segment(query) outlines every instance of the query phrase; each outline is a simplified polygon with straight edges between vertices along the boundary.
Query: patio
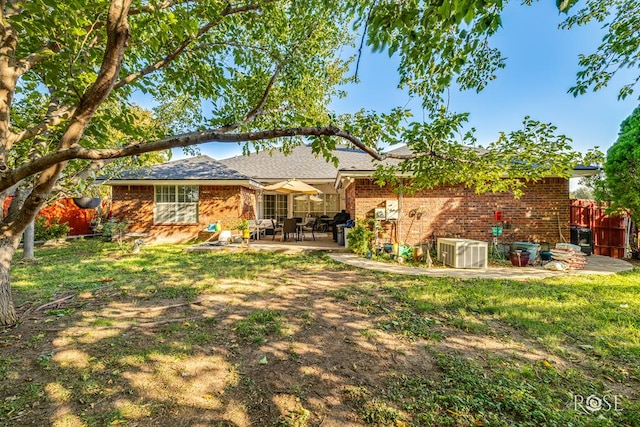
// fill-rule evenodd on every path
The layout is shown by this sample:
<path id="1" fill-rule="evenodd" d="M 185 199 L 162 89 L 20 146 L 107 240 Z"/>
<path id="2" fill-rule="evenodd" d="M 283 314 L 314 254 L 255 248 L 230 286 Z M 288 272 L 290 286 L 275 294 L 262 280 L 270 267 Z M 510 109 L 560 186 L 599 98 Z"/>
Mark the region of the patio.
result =
<path id="1" fill-rule="evenodd" d="M 251 240 L 248 248 L 238 243 L 232 243 L 225 245 L 219 245 L 208 243 L 202 243 L 186 248 L 185 252 L 212 251 L 236 252 L 248 250 L 276 252 L 281 253 L 299 253 L 307 251 L 347 252 L 349 250 L 333 241 L 330 233 L 316 233 L 316 239 L 314 240 L 309 236 L 302 240 L 288 240 L 284 242 L 280 240 L 281 235 L 276 235 L 274 241 L 271 236 L 265 236 L 260 238 L 260 240 Z"/>
<path id="2" fill-rule="evenodd" d="M 437 277 L 448 277 L 466 279 L 478 278 L 489 279 L 506 279 L 517 280 L 540 279 L 572 275 L 607 275 L 632 270 L 633 266 L 624 260 L 596 255 L 588 256 L 586 269 L 565 271 L 552 271 L 539 267 L 492 267 L 485 269 L 423 268 L 376 261 L 367 259 L 352 253 L 346 248 L 333 241 L 329 233 L 318 233 L 315 242 L 313 239 L 280 241 L 278 235 L 274 241 L 268 236 L 259 240 L 252 240 L 248 248 L 238 243 L 233 243 L 220 246 L 208 243 L 202 243 L 186 248 L 185 252 L 219 251 L 232 253 L 247 251 L 261 251 L 294 254 L 309 251 L 326 251 L 333 260 L 339 262 L 364 269 L 406 275 Z"/>

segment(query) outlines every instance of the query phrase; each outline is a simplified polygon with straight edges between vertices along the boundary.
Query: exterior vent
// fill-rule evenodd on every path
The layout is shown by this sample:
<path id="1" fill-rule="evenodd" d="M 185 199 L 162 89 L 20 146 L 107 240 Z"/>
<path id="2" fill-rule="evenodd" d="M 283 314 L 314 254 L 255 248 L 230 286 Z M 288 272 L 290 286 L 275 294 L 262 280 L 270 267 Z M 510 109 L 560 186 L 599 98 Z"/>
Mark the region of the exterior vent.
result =
<path id="1" fill-rule="evenodd" d="M 438 260 L 449 266 L 456 268 L 487 268 L 488 258 L 488 246 L 487 242 L 465 239 L 459 239 L 439 238 L 437 241 L 437 254 Z"/>

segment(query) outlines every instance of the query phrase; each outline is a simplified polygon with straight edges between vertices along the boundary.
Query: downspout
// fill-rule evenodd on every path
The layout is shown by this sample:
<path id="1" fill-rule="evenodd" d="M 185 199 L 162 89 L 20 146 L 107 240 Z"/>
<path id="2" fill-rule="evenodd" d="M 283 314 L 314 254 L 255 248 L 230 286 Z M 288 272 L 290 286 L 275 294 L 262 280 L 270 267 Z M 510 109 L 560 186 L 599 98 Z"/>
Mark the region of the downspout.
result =
<path id="1" fill-rule="evenodd" d="M 402 232 L 403 202 L 403 195 L 402 190 L 403 186 L 403 182 L 402 180 L 398 189 L 398 215 L 396 231 L 396 240 L 399 244 L 398 246 L 405 244 L 406 242 L 402 241 L 398 238 L 402 236 Z"/>

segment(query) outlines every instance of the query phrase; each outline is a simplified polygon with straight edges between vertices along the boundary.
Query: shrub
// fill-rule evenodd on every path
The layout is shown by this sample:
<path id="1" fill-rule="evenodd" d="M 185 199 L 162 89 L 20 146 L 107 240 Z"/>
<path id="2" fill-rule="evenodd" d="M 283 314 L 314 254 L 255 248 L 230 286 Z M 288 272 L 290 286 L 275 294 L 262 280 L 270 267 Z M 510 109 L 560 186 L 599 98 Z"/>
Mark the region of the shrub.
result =
<path id="1" fill-rule="evenodd" d="M 127 231 L 128 225 L 126 220 L 121 221 L 115 218 L 110 218 L 109 220 L 102 223 L 100 227 L 95 230 L 102 233 L 104 239 L 107 241 L 122 239 L 122 238 Z"/>
<path id="2" fill-rule="evenodd" d="M 34 232 L 36 241 L 43 241 L 66 237 L 71 228 L 67 223 L 60 223 L 58 217 L 50 220 L 43 216 L 38 216 L 35 221 L 35 230 Z"/>
<path id="3" fill-rule="evenodd" d="M 366 220 L 358 220 L 353 228 L 352 227 L 347 235 L 347 237 L 349 248 L 355 253 L 362 255 L 366 255 L 372 251 L 372 241 L 374 237 L 374 233 L 371 229 L 372 225 L 370 221 Z"/>

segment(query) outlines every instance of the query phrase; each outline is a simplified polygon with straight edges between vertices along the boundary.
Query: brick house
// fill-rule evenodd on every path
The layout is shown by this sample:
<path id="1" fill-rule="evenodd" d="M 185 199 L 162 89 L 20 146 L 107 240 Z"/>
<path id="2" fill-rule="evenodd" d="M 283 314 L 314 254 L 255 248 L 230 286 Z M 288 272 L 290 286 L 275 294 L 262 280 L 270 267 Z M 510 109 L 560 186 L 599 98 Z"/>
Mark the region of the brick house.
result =
<path id="1" fill-rule="evenodd" d="M 221 221 L 228 228 L 238 223 L 240 219 L 251 217 L 257 188 L 262 188 L 261 184 L 207 156 L 198 157 L 170 162 L 121 175 L 104 183 L 112 187 L 111 216 L 128 222 L 130 231 L 146 233 L 153 239 L 157 241 L 177 242 L 192 239 L 209 224 Z"/>
<path id="2" fill-rule="evenodd" d="M 334 153 L 339 162 L 338 168 L 313 154 L 310 146 L 300 145 L 286 156 L 279 151 L 257 153 L 217 161 L 205 156 L 171 162 L 123 176 L 106 184 L 112 185 L 112 211 L 114 216 L 129 219 L 132 231 L 146 232 L 156 240 L 183 241 L 194 237 L 209 224 L 220 220 L 225 228 L 230 228 L 242 218 L 271 218 L 278 220 L 288 217 L 327 216 L 331 218 L 343 208 L 355 219 L 372 218 L 390 206 L 398 209 L 398 218 L 380 220 L 384 233 L 389 240 L 415 244 L 434 237 L 461 237 L 487 241 L 492 240 L 492 227 L 503 227 L 502 241 L 530 241 L 555 243 L 564 240 L 569 241 L 569 180 L 561 178 L 549 178 L 529 184 L 520 200 L 508 193 L 479 195 L 463 187 L 441 187 L 406 196 L 388 187 L 380 187 L 372 179 L 376 163 L 363 151 L 338 146 Z M 279 194 L 262 190 L 265 185 L 293 178 L 302 180 L 323 192 L 315 197 Z M 581 167 L 574 171 L 574 176 L 586 176 L 595 173 L 594 167 Z"/>

